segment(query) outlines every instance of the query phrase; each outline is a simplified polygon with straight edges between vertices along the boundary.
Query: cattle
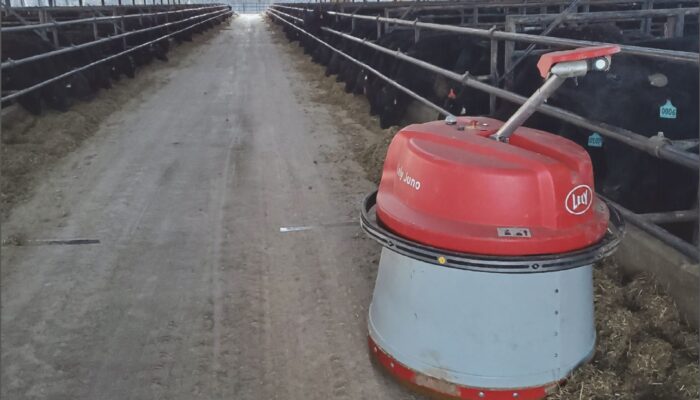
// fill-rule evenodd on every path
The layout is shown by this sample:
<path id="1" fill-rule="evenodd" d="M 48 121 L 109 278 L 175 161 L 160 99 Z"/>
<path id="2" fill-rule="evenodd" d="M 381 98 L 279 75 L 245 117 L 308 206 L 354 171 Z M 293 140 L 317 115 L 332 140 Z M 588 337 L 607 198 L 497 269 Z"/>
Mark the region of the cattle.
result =
<path id="1" fill-rule="evenodd" d="M 324 20 L 330 19 L 329 18 L 328 14 L 319 9 L 316 9 L 311 12 L 304 14 L 303 23 L 303 29 L 315 36 L 321 36 L 321 27 L 326 25 Z M 316 49 L 318 42 L 307 35 L 303 35 L 300 42 L 304 49 L 305 54 L 312 54 Z"/>
<path id="2" fill-rule="evenodd" d="M 490 62 L 490 49 L 487 42 L 456 34 L 446 33 L 424 33 L 416 44 L 412 39 L 402 44 L 408 47 L 405 53 L 412 57 L 426 61 L 441 68 L 462 74 L 468 70 L 473 74 L 488 73 Z M 475 115 L 488 110 L 488 96 L 473 90 L 460 88 L 459 100 L 455 91 L 456 85 L 452 86 L 444 78 L 406 61 L 396 61 L 389 75 L 400 84 L 423 96 L 432 102 L 450 109 L 459 109 L 456 115 L 465 114 L 468 106 L 470 114 Z M 380 125 L 384 128 L 398 123 L 411 99 L 400 90 L 392 86 L 380 84 L 374 107 L 380 118 Z"/>
<path id="3" fill-rule="evenodd" d="M 155 58 L 163 61 L 167 61 L 167 53 L 169 49 L 169 39 L 165 38 L 138 49 L 131 53 L 136 66 L 143 66 L 148 64 Z M 127 47 L 135 47 L 153 41 L 167 33 L 167 28 L 159 28 L 133 34 L 126 37 Z M 151 28 L 157 25 L 151 18 L 147 17 L 137 19 L 131 18 L 125 20 L 125 31 L 136 31 Z M 190 40 L 192 36 L 187 36 Z"/>
<path id="4" fill-rule="evenodd" d="M 349 92 L 353 91 L 357 75 L 360 71 L 360 67 L 355 63 L 334 52 L 329 62 L 327 70 L 327 75 L 337 73 L 337 81 L 345 83 L 345 91 Z M 337 48 L 352 57 L 361 61 L 366 60 L 371 51 L 368 47 L 363 44 L 344 38 L 340 38 Z M 365 21 L 357 21 L 354 27 L 349 33 L 351 35 L 367 41 L 376 41 L 377 37 L 377 31 L 376 24 Z"/>
<path id="5" fill-rule="evenodd" d="M 117 81 L 121 79 L 121 75 L 125 75 L 129 78 L 134 78 L 136 67 L 133 56 L 132 54 L 128 53 L 121 56 L 116 57 L 109 62 L 110 77 L 114 80 Z M 109 54 L 115 54 L 120 53 L 126 50 L 120 40 L 113 40 L 104 45 L 105 52 Z"/>
<path id="6" fill-rule="evenodd" d="M 65 58 L 68 65 L 72 69 L 78 68 L 106 57 L 107 55 L 102 45 L 95 45 L 77 49 L 67 54 Z M 111 87 L 110 72 L 110 66 L 105 63 L 101 63 L 90 68 L 83 70 L 83 74 L 87 80 L 90 88 L 90 95 L 82 100 L 87 100 L 100 89 L 107 89 Z M 60 32 L 59 37 L 59 45 L 63 47 L 68 47 L 90 42 L 94 40 L 94 35 L 83 30 L 71 29 L 65 29 Z"/>
<path id="7" fill-rule="evenodd" d="M 16 102 L 33 114 L 38 115 L 42 113 L 46 106 L 59 111 L 67 111 L 74 99 L 91 100 L 98 90 L 111 87 L 111 81 L 120 79 L 122 75 L 133 79 L 137 65 L 145 65 L 154 58 L 166 61 L 170 44 L 168 38 L 161 38 L 174 30 L 178 30 L 188 25 L 183 24 L 168 27 L 159 27 L 151 30 L 130 35 L 125 38 L 111 40 L 40 59 L 17 66 L 10 66 L 2 70 L 2 87 L 4 96 L 16 91 L 22 90 L 84 66 L 147 43 L 144 47 L 73 73 L 66 77 L 17 97 Z M 42 38 L 34 33 L 13 32 L 2 35 L 2 61 L 18 60 L 56 50 L 50 38 Z M 95 33 L 90 29 L 82 29 L 76 26 L 69 26 L 58 30 L 58 46 L 65 48 L 95 41 Z M 162 17 L 124 18 L 125 31 L 131 31 L 154 27 L 165 22 Z M 101 39 L 119 33 L 121 29 L 110 24 L 98 24 L 96 33 Z M 210 22 L 199 26 L 198 31 L 203 31 L 227 18 L 223 16 Z M 168 17 L 171 21 L 184 19 L 181 14 L 173 14 Z M 188 30 L 176 38 L 185 39 L 190 38 L 192 33 Z M 3 106 L 7 106 L 9 102 L 3 102 Z"/>
<path id="8" fill-rule="evenodd" d="M 37 90 L 28 93 L 19 97 L 16 101 L 31 113 L 37 115 L 41 114 L 45 104 L 50 108 L 61 111 L 67 111 L 71 104 L 71 98 L 84 98 L 90 94 L 89 84 L 83 73 L 77 73 L 48 84 Z M 47 57 L 23 65 L 4 69 L 2 73 L 2 88 L 4 92 L 16 91 L 32 86 L 60 75 L 72 69 L 67 61 L 71 54 Z M 2 35 L 2 61 L 17 60 L 44 53 L 54 50 L 50 43 L 43 40 L 33 33 L 13 33 Z"/>

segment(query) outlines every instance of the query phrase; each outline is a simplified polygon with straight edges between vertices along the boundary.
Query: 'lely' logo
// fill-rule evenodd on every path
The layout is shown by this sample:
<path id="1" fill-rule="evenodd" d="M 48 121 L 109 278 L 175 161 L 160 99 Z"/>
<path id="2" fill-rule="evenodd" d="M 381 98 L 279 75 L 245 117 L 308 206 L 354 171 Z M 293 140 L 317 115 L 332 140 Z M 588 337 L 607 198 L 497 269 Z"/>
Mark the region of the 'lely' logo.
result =
<path id="1" fill-rule="evenodd" d="M 571 190 L 566 197 L 565 204 L 566 210 L 573 215 L 580 215 L 585 213 L 591 206 L 593 202 L 593 190 L 587 185 L 578 185 Z"/>

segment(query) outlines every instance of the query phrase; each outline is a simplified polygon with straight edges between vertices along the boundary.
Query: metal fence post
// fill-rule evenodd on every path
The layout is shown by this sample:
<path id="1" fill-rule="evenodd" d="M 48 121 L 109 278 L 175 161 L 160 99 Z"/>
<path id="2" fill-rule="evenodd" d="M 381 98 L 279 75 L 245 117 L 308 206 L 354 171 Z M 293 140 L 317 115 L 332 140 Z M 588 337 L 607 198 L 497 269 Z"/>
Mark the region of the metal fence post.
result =
<path id="1" fill-rule="evenodd" d="M 55 27 L 50 30 L 52 31 L 53 43 L 55 48 L 59 48 L 58 29 Z"/>
<path id="2" fill-rule="evenodd" d="M 491 83 L 497 86 L 498 82 L 498 52 L 499 40 L 492 38 L 490 41 L 490 51 L 491 49 L 490 58 L 490 73 Z M 490 92 L 489 97 L 489 108 L 491 115 L 495 114 L 496 110 L 496 96 Z"/>
<path id="3" fill-rule="evenodd" d="M 506 40 L 504 50 L 504 71 L 509 71 L 512 69 L 513 57 L 513 53 L 515 49 L 515 41 Z M 506 16 L 505 31 L 515 33 L 516 29 L 515 21 L 509 16 Z M 505 89 L 512 89 L 513 85 L 513 74 L 508 74 L 505 78 Z"/>
<path id="4" fill-rule="evenodd" d="M 391 30 L 391 26 L 390 28 L 389 22 L 385 22 L 384 25 L 384 32 L 389 33 Z M 389 11 L 388 8 L 385 8 L 384 10 L 384 14 L 388 19 L 389 15 Z M 378 36 L 379 38 L 379 33 Z"/>
<path id="5" fill-rule="evenodd" d="M 420 39 L 420 29 L 415 23 L 419 22 L 417 18 L 414 22 L 414 43 L 418 43 L 418 42 Z"/>
<path id="6" fill-rule="evenodd" d="M 678 12 L 675 21 L 675 29 L 673 33 L 674 37 L 683 37 L 684 32 L 684 28 L 685 16 L 683 12 Z"/>
<path id="7" fill-rule="evenodd" d="M 376 18 L 377 30 L 377 38 L 380 38 L 381 36 L 381 23 L 379 17 L 379 15 L 378 14 Z"/>
<path id="8" fill-rule="evenodd" d="M 641 27 L 642 33 L 647 34 L 651 33 L 651 24 L 652 20 L 651 17 L 647 17 L 642 20 Z M 653 8 L 653 0 L 644 0 L 642 4 L 642 10 L 647 10 Z"/>
<path id="9" fill-rule="evenodd" d="M 122 14 L 121 20 L 121 24 L 120 22 L 122 33 L 126 32 L 125 27 L 125 19 L 123 15 Z M 124 50 L 126 50 L 127 46 L 127 44 L 126 37 L 123 37 L 122 40 L 122 45 Z M 134 2 L 136 1 L 134 0 L 133 0 Z"/>

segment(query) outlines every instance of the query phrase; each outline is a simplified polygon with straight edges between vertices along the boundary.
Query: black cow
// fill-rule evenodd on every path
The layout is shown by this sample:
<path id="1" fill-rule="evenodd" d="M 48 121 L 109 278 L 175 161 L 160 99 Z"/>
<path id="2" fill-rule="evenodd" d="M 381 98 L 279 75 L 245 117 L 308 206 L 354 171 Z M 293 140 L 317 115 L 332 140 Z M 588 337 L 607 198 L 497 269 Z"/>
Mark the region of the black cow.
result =
<path id="1" fill-rule="evenodd" d="M 155 58 L 163 61 L 167 61 L 167 53 L 169 49 L 169 43 L 167 38 L 166 38 L 140 48 L 131 53 L 136 66 L 143 66 L 148 64 Z M 159 28 L 130 35 L 126 37 L 127 47 L 135 47 L 153 41 L 167 33 L 167 28 Z M 137 19 L 131 18 L 125 20 L 125 31 L 136 31 L 151 28 L 157 25 L 151 18 L 147 17 Z M 191 34 L 183 40 L 191 39 Z M 183 36 L 175 36 L 183 39 Z"/>
<path id="2" fill-rule="evenodd" d="M 622 127 L 649 137 L 657 136 L 661 131 L 664 138 L 672 140 L 696 139 L 698 130 L 698 69 L 694 66 L 621 54 L 614 57 L 610 71 L 604 74 L 593 74 L 579 81 L 578 87 L 572 82 L 568 82 L 553 96 L 552 103 L 590 119 Z M 673 163 L 659 159 L 613 140 L 597 141 L 596 133 L 564 124 L 560 133 L 585 146 L 593 154 L 598 154 L 594 162 L 601 192 L 636 212 L 669 211 L 693 207 L 697 193 L 697 175 Z M 698 38 L 684 38 L 638 43 L 643 46 L 698 52 Z"/>
<path id="3" fill-rule="evenodd" d="M 321 27 L 328 24 L 325 23 L 329 18 L 328 14 L 319 9 L 315 9 L 312 11 L 304 14 L 303 23 L 303 29 L 315 36 L 320 36 L 322 31 Z M 318 46 L 318 42 L 307 35 L 303 35 L 300 40 L 300 42 L 304 49 L 304 54 L 313 54 Z"/>
<path id="4" fill-rule="evenodd" d="M 63 79 L 58 80 L 19 97 L 16 101 L 35 116 L 42 112 L 44 103 L 54 110 L 67 111 L 71 104 L 71 98 L 84 98 L 90 94 L 89 83 L 82 73 L 75 73 Z M 6 92 L 21 90 L 58 76 L 72 69 L 67 60 L 70 56 L 70 54 L 53 56 L 3 70 L 2 77 L 2 89 Z M 33 33 L 13 33 L 2 35 L 2 61 L 17 60 L 55 50 L 50 44 L 44 41 Z"/>
<path id="5" fill-rule="evenodd" d="M 82 100 L 89 100 L 100 88 L 107 89 L 111 87 L 110 72 L 110 66 L 106 63 L 102 63 L 81 71 L 89 83 L 90 93 Z M 104 58 L 109 54 L 104 51 L 103 45 L 94 45 L 85 48 L 81 48 L 68 53 L 65 57 L 67 64 L 72 68 L 78 68 Z M 59 37 L 59 44 L 64 47 L 83 44 L 94 40 L 94 35 L 83 30 L 71 29 L 61 30 Z"/>
<path id="6" fill-rule="evenodd" d="M 490 49 L 488 42 L 462 35 L 446 33 L 423 33 L 417 43 L 408 42 L 407 55 L 426 61 L 441 68 L 462 74 L 468 70 L 473 74 L 487 74 L 490 63 Z M 398 60 L 394 65 L 394 69 L 390 74 L 397 82 L 419 94 L 436 104 L 445 105 L 449 108 L 465 109 L 469 107 L 471 115 L 479 114 L 488 107 L 488 96 L 473 90 L 461 89 L 459 98 L 452 85 L 443 78 L 411 63 Z M 384 128 L 398 123 L 411 99 L 400 90 L 392 86 L 385 85 L 377 92 L 376 109 L 380 118 L 380 125 Z M 463 114 L 461 111 L 453 114 Z"/>

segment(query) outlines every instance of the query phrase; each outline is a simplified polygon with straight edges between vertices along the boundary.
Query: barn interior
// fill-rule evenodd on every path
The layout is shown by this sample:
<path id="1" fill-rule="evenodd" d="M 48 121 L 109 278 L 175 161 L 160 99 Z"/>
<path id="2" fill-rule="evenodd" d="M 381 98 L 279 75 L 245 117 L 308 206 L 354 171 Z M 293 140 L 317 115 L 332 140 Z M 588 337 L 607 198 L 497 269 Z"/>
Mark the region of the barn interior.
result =
<path id="1" fill-rule="evenodd" d="M 473 399 L 696 399 L 700 397 L 699 142 L 699 9 L 697 0 L 504 0 L 307 2 L 154 0 L 1 0 L 0 251 L 0 397 L 10 399 L 195 399 L 328 398 L 419 399 L 435 397 Z M 454 207 L 499 185 L 511 190 L 526 172 L 491 155 L 482 165 L 487 172 L 511 170 L 511 176 L 472 185 L 462 179 L 432 190 L 430 179 L 414 173 L 420 160 L 434 162 L 433 183 L 457 170 L 444 165 L 472 165 L 491 144 L 518 146 L 523 137 L 548 144 L 534 148 L 540 190 L 556 179 L 544 177 L 555 160 L 570 169 L 579 156 L 584 173 L 570 173 L 574 188 L 558 193 L 556 208 L 541 193 L 525 216 L 557 211 L 544 225 L 583 230 L 578 214 L 600 213 L 607 227 L 576 248 L 555 248 L 554 238 L 544 242 L 552 251 L 521 252 L 541 236 L 534 226 L 514 222 L 506 226 L 521 237 L 506 237 L 502 225 L 492 225 L 493 249 L 483 240 L 474 251 L 439 243 L 448 235 L 428 234 L 429 217 L 418 214 L 419 196 L 435 195 L 431 208 L 443 228 L 458 218 Z M 543 326 L 534 309 L 550 306 L 535 298 L 537 284 L 518 291 L 520 279 L 544 279 L 556 276 L 556 293 L 570 299 L 581 290 L 584 311 L 556 312 L 554 339 L 522 339 Z M 527 361 L 513 380 L 498 381 L 498 373 L 517 369 L 513 357 L 535 342 L 559 347 L 543 382 L 534 379 L 539 359 Z M 567 324 L 586 325 L 586 307 L 590 307 L 591 346 L 572 367 L 559 360 L 576 345 L 559 334 Z M 474 151 L 461 142 L 421 144 L 426 135 L 449 131 L 450 138 L 485 137 Z M 500 200 L 470 204 L 464 215 L 504 217 Z M 395 342 L 373 324 L 382 297 L 398 338 Z M 546 99 L 533 100 L 571 61 L 586 71 L 566 74 Z M 401 254 L 400 268 L 412 268 L 410 278 L 386 277 L 388 254 Z M 416 271 L 449 271 L 459 278 L 418 281 Z M 398 303 L 410 308 L 421 327 L 400 325 Z M 491 136 L 521 115 L 511 143 Z M 391 188 L 405 204 L 391 215 L 386 195 Z M 500 274 L 494 290 L 467 300 L 465 292 L 475 292 Z M 452 351 L 437 350 L 449 331 L 459 343 Z M 465 321 L 465 327 L 439 325 L 437 316 Z M 477 353 L 495 341 L 503 356 Z M 569 274 L 582 272 L 571 291 L 564 289 Z M 576 156 L 550 155 L 550 142 Z M 409 339 L 416 359 L 397 350 Z M 522 198 L 505 199 L 504 207 L 520 207 Z M 454 236 L 474 238 L 461 224 Z M 465 284 L 453 293 L 447 287 L 461 278 Z M 543 70 L 541 60 L 553 55 L 556 62 Z M 429 309 L 423 300 L 434 297 L 440 305 Z M 490 327 L 496 315 L 511 323 Z M 396 217 L 411 208 L 407 222 Z"/>

